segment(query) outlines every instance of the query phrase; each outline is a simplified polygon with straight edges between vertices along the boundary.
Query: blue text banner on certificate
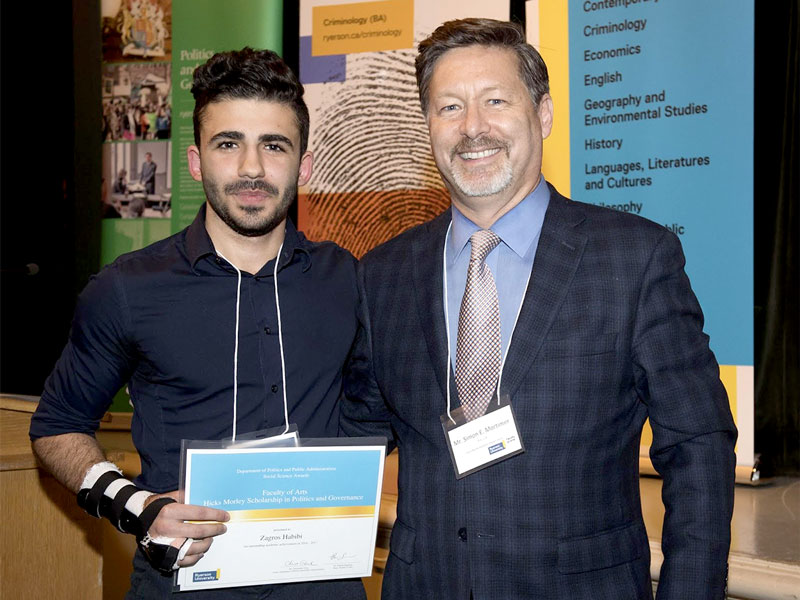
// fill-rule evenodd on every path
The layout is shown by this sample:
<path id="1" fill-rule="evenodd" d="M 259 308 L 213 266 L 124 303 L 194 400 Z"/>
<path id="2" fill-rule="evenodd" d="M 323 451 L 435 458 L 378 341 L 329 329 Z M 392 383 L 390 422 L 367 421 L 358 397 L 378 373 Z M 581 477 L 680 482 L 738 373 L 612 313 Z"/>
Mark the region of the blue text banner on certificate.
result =
<path id="1" fill-rule="evenodd" d="M 185 495 L 186 503 L 223 509 L 231 513 L 227 532 L 216 539 L 201 561 L 193 567 L 180 569 L 176 585 L 182 590 L 357 577 L 371 575 L 386 446 L 322 446 L 324 447 L 187 449 Z"/>

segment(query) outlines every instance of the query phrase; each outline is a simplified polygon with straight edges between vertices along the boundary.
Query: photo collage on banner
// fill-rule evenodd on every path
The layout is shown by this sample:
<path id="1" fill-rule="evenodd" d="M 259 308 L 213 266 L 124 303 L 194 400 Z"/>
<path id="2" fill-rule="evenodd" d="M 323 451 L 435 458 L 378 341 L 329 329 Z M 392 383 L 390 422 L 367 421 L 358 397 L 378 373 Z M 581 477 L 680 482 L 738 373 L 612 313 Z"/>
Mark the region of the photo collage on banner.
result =
<path id="1" fill-rule="evenodd" d="M 101 208 L 103 220 L 101 264 L 106 264 L 122 253 L 137 249 L 170 233 L 172 189 L 171 170 L 172 151 L 171 138 L 172 111 L 171 68 L 172 38 L 171 34 L 172 0 L 101 0 L 103 57 L 102 72 L 102 157 Z"/>
<path id="2" fill-rule="evenodd" d="M 308 186 L 300 191 L 298 202 L 298 226 L 311 240 L 331 239 L 360 257 L 370 249 L 409 228 L 433 218 L 447 208 L 450 202 L 431 155 L 427 128 L 420 108 L 414 69 L 416 45 L 445 20 L 467 17 L 509 18 L 509 3 L 471 0 L 429 2 L 422 0 L 380 0 L 376 1 L 302 0 L 300 6 L 300 78 L 304 85 L 311 118 L 310 147 L 315 157 L 315 172 Z"/>
<path id="3" fill-rule="evenodd" d="M 691 0 L 565 1 L 527 0 L 526 9 L 528 41 L 541 50 L 549 69 L 556 116 L 554 131 L 545 143 L 543 170 L 547 179 L 575 200 L 637 214 L 663 225 L 680 238 L 686 257 L 686 271 L 705 314 L 705 325 L 739 430 L 737 459 L 744 475 L 754 463 L 753 282 L 753 124 L 754 0 L 709 0 L 700 4 Z M 642 438 L 642 455 L 646 457 L 652 436 L 648 427 Z"/>

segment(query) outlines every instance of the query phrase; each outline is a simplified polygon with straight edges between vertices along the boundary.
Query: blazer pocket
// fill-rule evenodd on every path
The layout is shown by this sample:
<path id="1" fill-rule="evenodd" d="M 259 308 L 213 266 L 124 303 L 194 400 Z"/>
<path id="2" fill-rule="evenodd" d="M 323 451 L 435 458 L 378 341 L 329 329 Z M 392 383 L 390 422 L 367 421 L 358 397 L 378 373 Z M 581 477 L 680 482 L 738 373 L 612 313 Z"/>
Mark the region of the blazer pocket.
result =
<path id="1" fill-rule="evenodd" d="M 545 340 L 542 347 L 541 356 L 546 358 L 588 356 L 603 354 L 615 351 L 617 339 L 617 333 L 611 333 L 592 336 L 578 336 L 561 339 Z"/>
<path id="2" fill-rule="evenodd" d="M 407 564 L 412 564 L 414 560 L 414 552 L 416 533 L 414 529 L 408 526 L 399 520 L 396 520 L 393 527 L 390 540 L 390 552 Z"/>
<path id="3" fill-rule="evenodd" d="M 642 544 L 647 545 L 647 536 L 643 526 L 638 523 L 634 523 L 589 536 L 568 539 L 561 541 L 558 545 L 558 558 L 557 567 L 559 572 L 563 574 L 578 573 L 602 569 L 630 562 L 639 558 L 642 553 Z"/>

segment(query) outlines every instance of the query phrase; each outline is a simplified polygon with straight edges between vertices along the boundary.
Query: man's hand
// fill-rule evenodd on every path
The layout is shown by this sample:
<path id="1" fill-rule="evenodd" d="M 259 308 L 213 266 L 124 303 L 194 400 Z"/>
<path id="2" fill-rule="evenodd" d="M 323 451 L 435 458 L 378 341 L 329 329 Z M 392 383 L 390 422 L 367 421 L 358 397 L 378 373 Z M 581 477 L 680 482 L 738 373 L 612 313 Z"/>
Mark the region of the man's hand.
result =
<path id="1" fill-rule="evenodd" d="M 213 537 L 223 534 L 227 529 L 223 523 L 230 519 L 228 512 L 212 508 L 180 503 L 180 494 L 178 490 L 163 494 L 150 496 L 144 503 L 145 508 L 152 502 L 161 498 L 171 498 L 177 501 L 163 507 L 148 530 L 149 535 L 153 538 L 163 537 L 175 539 L 170 544 L 176 548 L 180 548 L 188 537 L 194 540 L 183 559 L 179 561 L 178 566 L 185 567 L 193 565 L 199 561 L 211 545 Z M 193 521 L 207 521 L 203 523 L 197 523 Z"/>

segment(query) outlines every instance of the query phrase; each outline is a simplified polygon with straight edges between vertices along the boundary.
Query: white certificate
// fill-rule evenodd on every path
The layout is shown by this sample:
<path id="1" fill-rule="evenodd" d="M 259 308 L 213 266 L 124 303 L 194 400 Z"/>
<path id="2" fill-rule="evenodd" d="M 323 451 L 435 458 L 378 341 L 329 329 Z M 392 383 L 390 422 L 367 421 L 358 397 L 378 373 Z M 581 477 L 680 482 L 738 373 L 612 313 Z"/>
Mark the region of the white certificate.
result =
<path id="1" fill-rule="evenodd" d="M 385 445 L 334 445 L 274 448 L 187 449 L 185 459 L 185 503 L 223 509 L 230 513 L 226 534 L 215 537 L 209 550 L 196 565 L 178 570 L 175 585 L 180 591 L 303 581 L 371 576 L 377 529 L 385 450 Z"/>

